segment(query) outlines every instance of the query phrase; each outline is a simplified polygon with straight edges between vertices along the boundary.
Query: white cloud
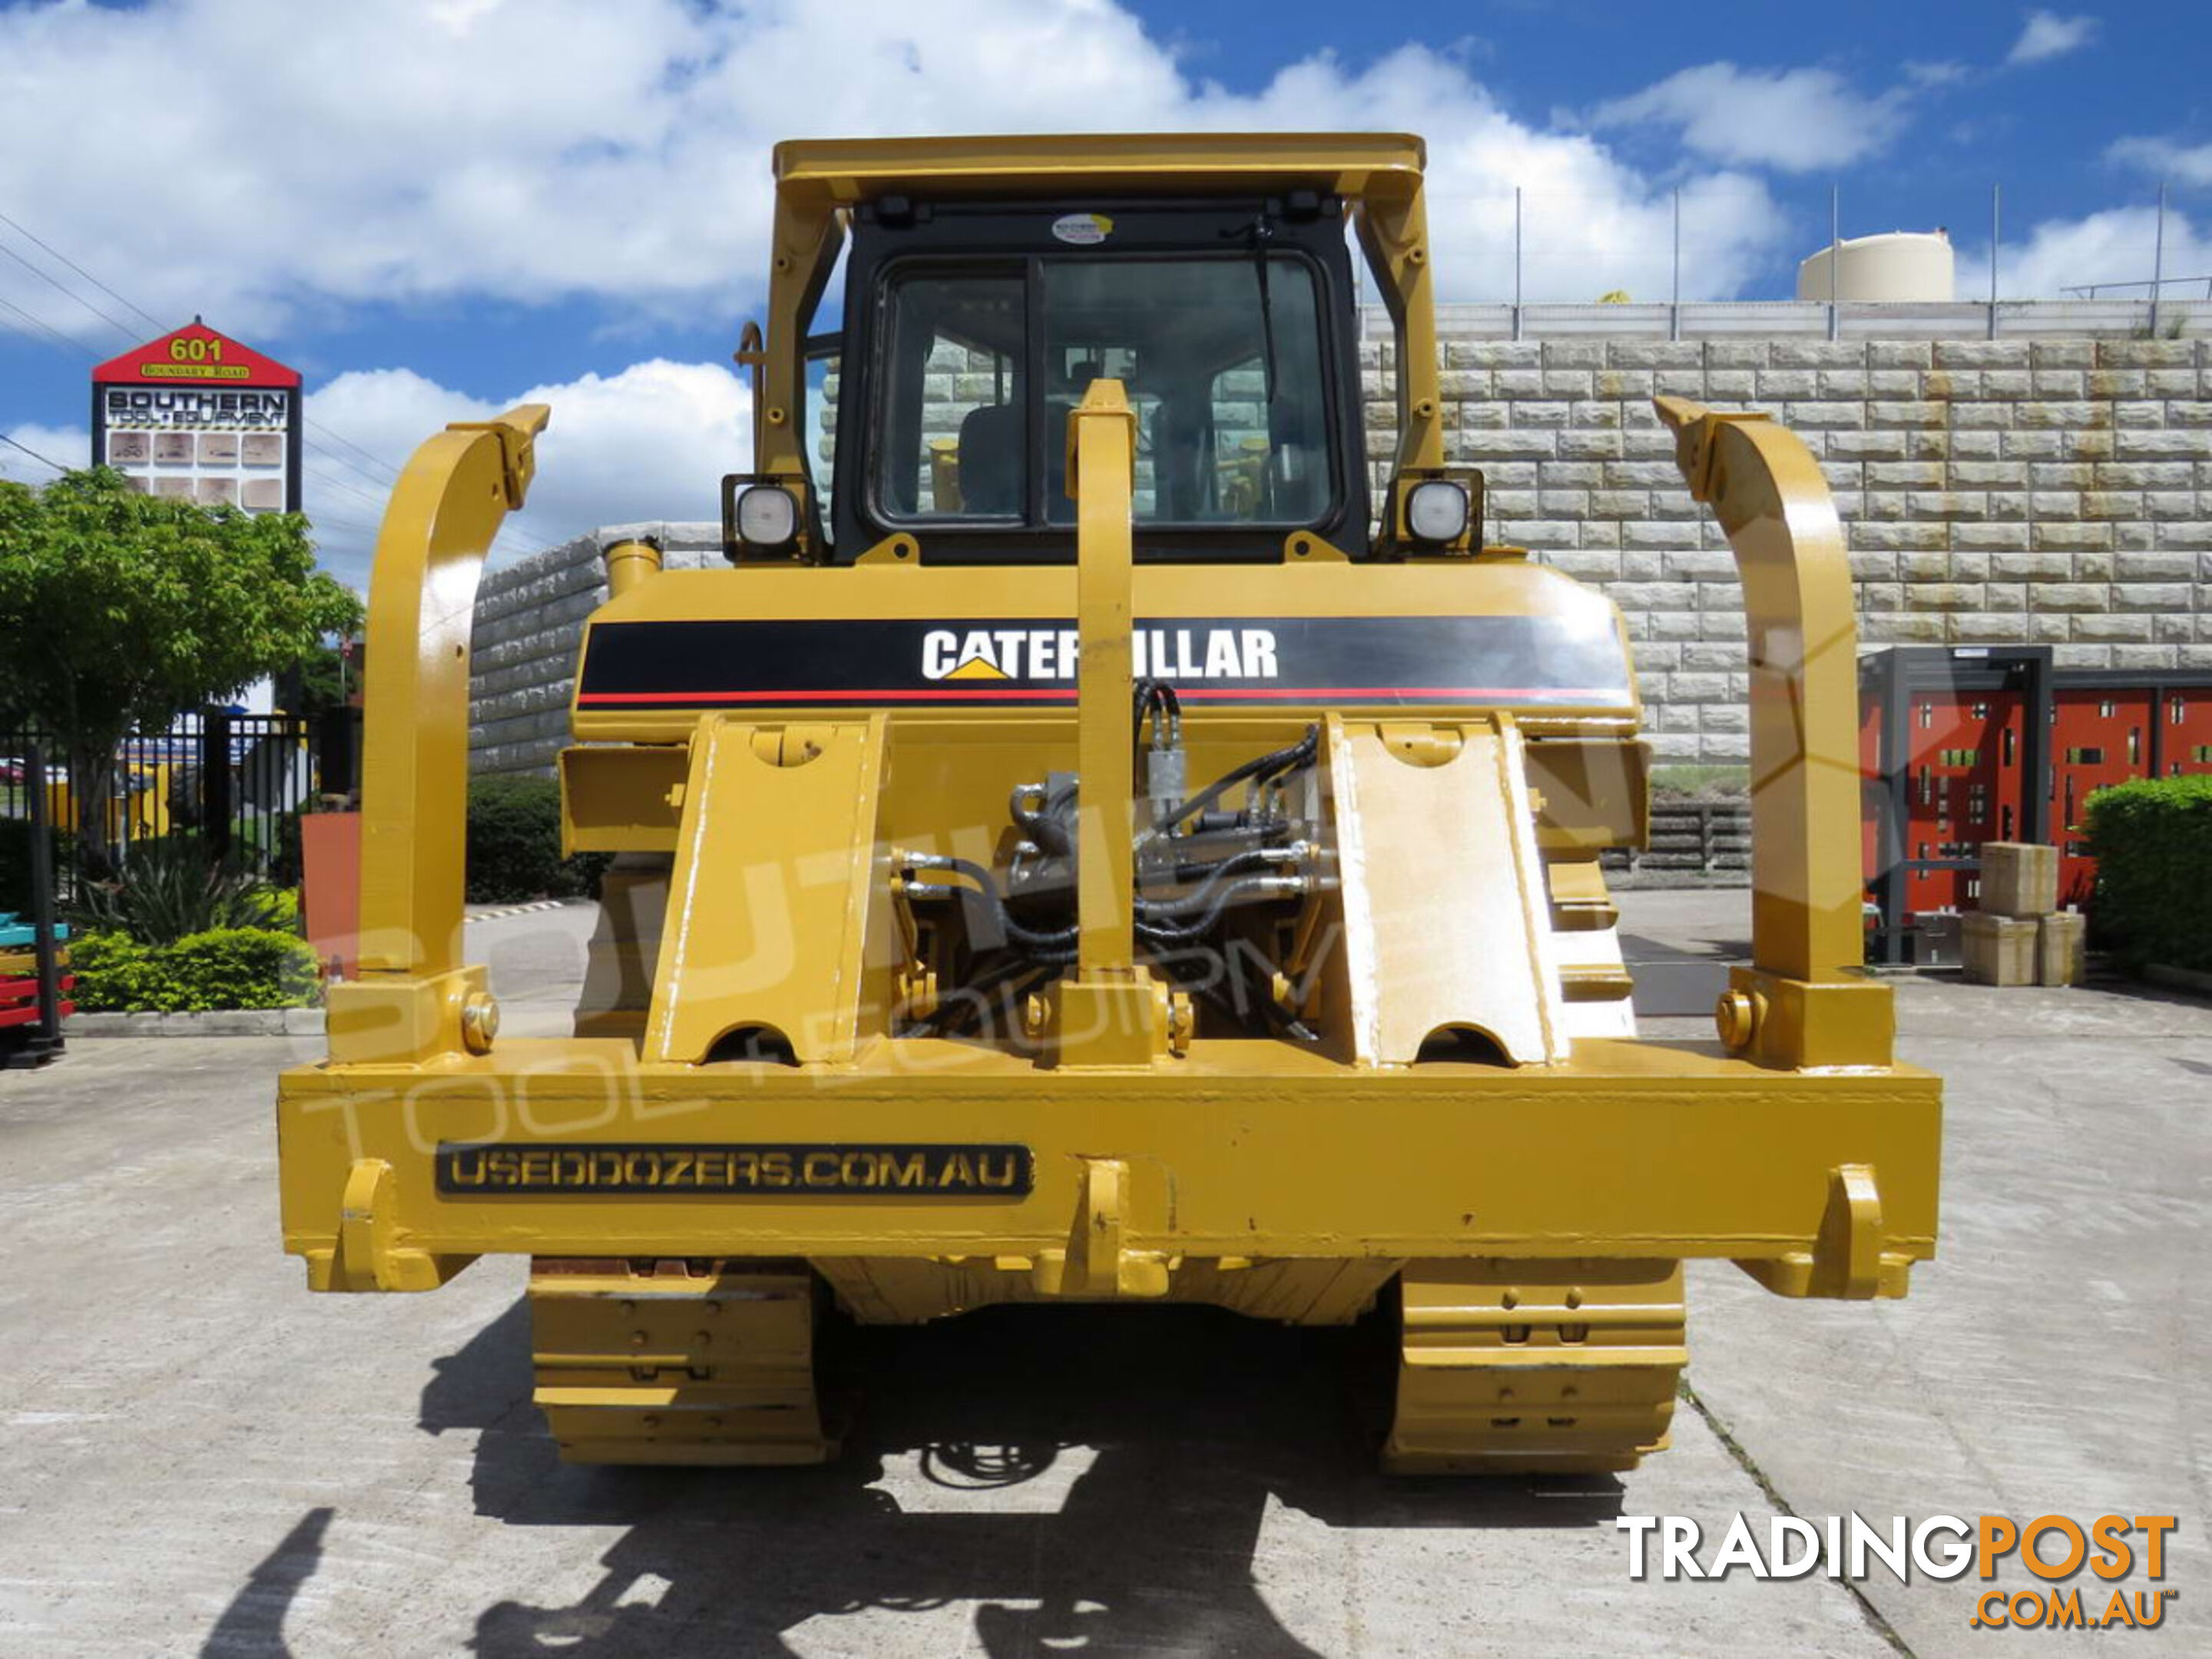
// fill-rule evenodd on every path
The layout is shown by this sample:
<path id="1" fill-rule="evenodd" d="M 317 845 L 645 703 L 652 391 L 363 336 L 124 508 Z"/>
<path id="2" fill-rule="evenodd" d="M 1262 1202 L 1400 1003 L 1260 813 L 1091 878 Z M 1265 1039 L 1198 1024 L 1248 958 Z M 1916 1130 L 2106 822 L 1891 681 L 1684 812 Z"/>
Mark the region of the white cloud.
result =
<path id="1" fill-rule="evenodd" d="M 1963 82 L 1972 78 L 1972 71 L 1964 64 L 1949 60 L 1935 61 L 1909 60 L 1901 66 L 1908 82 L 1916 87 L 1932 88 Z"/>
<path id="2" fill-rule="evenodd" d="M 2088 46 L 2094 40 L 2100 21 L 2090 15 L 2066 17 L 2039 8 L 2028 14 L 2021 33 L 2004 59 L 2009 66 L 2039 63 L 2072 53 Z"/>
<path id="3" fill-rule="evenodd" d="M 2166 138 L 2134 137 L 2119 139 L 2107 148 L 2106 160 L 2190 186 L 2212 188 L 2212 143 L 2187 148 Z"/>
<path id="4" fill-rule="evenodd" d="M 594 301 L 610 329 L 674 316 L 734 327 L 759 299 L 768 262 L 771 145 L 787 137 L 1068 130 L 1405 129 L 1430 141 L 1433 265 L 1444 299 L 1501 299 L 1511 295 L 1514 186 L 1525 188 L 1525 297 L 1587 301 L 1613 289 L 1663 298 L 1670 284 L 1671 190 L 1682 190 L 1684 297 L 1739 295 L 1787 251 L 1784 220 L 1761 180 L 1725 164 L 1654 179 L 1586 132 L 1543 131 L 1515 118 L 1468 70 L 1468 55 L 1405 45 L 1364 65 L 1325 54 L 1286 67 L 1256 94 L 1234 94 L 1187 72 L 1173 47 L 1109 0 L 937 0 L 923 9 L 869 0 L 369 0 L 307 10 L 283 0 L 163 0 L 137 9 L 63 3 L 0 8 L 0 204 L 8 214 L 165 320 L 193 315 L 286 355 L 285 330 L 346 322 L 366 306 L 395 302 L 465 317 L 473 304 Z M 629 518 L 712 516 L 715 480 L 746 456 L 739 382 L 723 368 L 654 362 L 537 392 L 556 406 L 532 508 L 509 544 Z M 447 421 L 489 413 L 495 404 L 448 391 L 430 363 L 340 376 L 310 398 L 313 419 L 394 462 Z M 337 565 L 355 577 L 387 487 L 311 453 L 306 490 Z M 0 295 L 106 355 L 122 338 L 10 262 L 0 261 Z M 222 75 L 179 74 L 179 64 L 214 64 Z M 1793 104 L 1778 126 L 1810 125 Z"/>
<path id="5" fill-rule="evenodd" d="M 1670 194 L 1587 135 L 1538 131 L 1516 121 L 1457 66 L 1419 47 L 1406 47 L 1352 76 L 1332 59 L 1318 58 L 1287 70 L 1255 100 L 1207 94 L 1191 106 L 1207 127 L 1388 129 L 1410 125 L 1428 140 L 1431 224 L 1441 289 L 1445 298 L 1503 300 L 1513 293 L 1514 190 L 1522 189 L 1523 297 L 1589 301 L 1615 288 L 1649 299 L 1668 292 L 1672 210 Z M 1781 216 L 1762 182 L 1738 172 L 1692 174 L 1682 182 L 1685 297 L 1728 297 L 1740 291 L 1778 251 L 1784 239 Z"/>
<path id="6" fill-rule="evenodd" d="M 307 416 L 373 453 L 400 460 L 450 422 L 487 419 L 520 403 L 550 404 L 553 418 L 537 444 L 538 471 L 525 514 L 500 544 L 505 556 L 568 538 L 603 524 L 642 520 L 711 520 L 719 516 L 719 479 L 749 465 L 751 444 L 750 398 L 742 381 L 726 367 L 653 360 L 607 377 L 591 374 L 568 384 L 527 387 L 495 401 L 471 398 L 405 368 L 346 373 L 309 394 Z M 346 580 L 365 584 L 373 537 L 362 526 L 375 522 L 382 491 L 359 477 L 328 465 L 311 468 L 305 491 L 307 511 L 317 520 L 325 562 Z M 373 506 L 359 498 L 363 492 L 380 498 Z"/>
<path id="7" fill-rule="evenodd" d="M 1589 118 L 1597 129 L 1647 124 L 1677 129 L 1687 148 L 1729 165 L 1765 165 L 1795 173 L 1845 165 L 1887 148 L 1906 124 L 1907 94 L 1899 89 L 1864 95 L 1834 72 L 1823 69 L 1747 70 L 1724 60 L 1686 68 L 1638 93 L 1600 105 Z M 1932 84 L 1926 71 L 1951 66 L 1924 66 L 1914 77 L 1918 84 Z"/>
<path id="8" fill-rule="evenodd" d="M 26 450 L 61 467 L 74 468 L 86 465 L 89 454 L 89 435 L 86 428 L 24 422 L 4 428 L 8 443 L 0 443 L 0 478 L 35 485 L 41 484 L 56 476 L 53 470 Z"/>
<path id="9" fill-rule="evenodd" d="M 1576 199 L 1559 252 L 1589 258 L 1587 272 L 1565 262 L 1547 295 L 1582 298 L 1617 285 L 1652 289 L 1667 261 L 1663 192 L 1585 135 L 1538 131 L 1508 115 L 1457 57 L 1409 45 L 1362 69 L 1324 55 L 1293 65 L 1249 97 L 1184 75 L 1172 50 L 1108 0 L 938 0 L 927 8 L 889 8 L 877 0 L 772 0 L 739 10 L 680 0 L 371 0 L 303 13 L 282 0 L 172 0 L 143 10 L 53 4 L 0 11 L 0 199 L 13 216 L 166 319 L 195 313 L 251 338 L 371 301 L 435 302 L 484 295 L 530 303 L 583 295 L 655 314 L 732 313 L 765 269 L 770 145 L 787 136 L 1098 129 L 1415 127 L 1430 136 L 1440 196 L 1492 204 L 1516 181 Z M 1695 184 L 1717 217 L 1685 276 L 1698 294 L 1735 293 L 1773 250 L 1771 214 L 1759 186 L 1720 174 Z M 1497 263 L 1474 259 L 1502 228 L 1493 215 L 1440 221 L 1438 274 L 1448 294 L 1499 295 Z M 47 290 L 18 300 L 69 329 L 96 327 Z M 0 272 L 0 298 L 41 292 L 23 271 Z M 178 74 L 184 63 L 224 64 L 222 76 Z"/>
<path id="10" fill-rule="evenodd" d="M 2136 283 L 2143 286 L 2109 290 L 2105 297 L 2148 299 L 2157 255 L 2156 213 L 2151 207 L 2137 206 L 2101 211 L 2078 220 L 2052 220 L 2036 225 L 2024 243 L 2007 243 L 2001 250 L 1998 292 L 2005 299 L 2062 298 L 2066 289 L 2097 283 Z M 2166 216 L 2163 270 L 2170 276 L 2212 271 L 2212 240 L 2184 214 L 2170 209 Z M 1962 300 L 1984 300 L 1989 292 L 1989 267 L 1985 255 L 1971 258 L 1962 250 L 1956 268 L 1956 292 Z M 2166 298 L 2196 297 L 2202 289 L 2185 293 L 2169 284 Z"/>

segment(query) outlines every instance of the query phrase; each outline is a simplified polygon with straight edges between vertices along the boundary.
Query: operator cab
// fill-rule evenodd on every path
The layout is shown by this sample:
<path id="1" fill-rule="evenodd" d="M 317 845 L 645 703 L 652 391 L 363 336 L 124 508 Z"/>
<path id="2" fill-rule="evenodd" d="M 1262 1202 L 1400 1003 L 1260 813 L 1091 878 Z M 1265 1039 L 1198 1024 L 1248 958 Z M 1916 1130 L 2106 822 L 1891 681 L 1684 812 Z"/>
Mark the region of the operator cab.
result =
<path id="1" fill-rule="evenodd" d="M 927 562 L 1072 561 L 1075 510 L 1065 478 L 1067 418 L 1093 380 L 1118 379 L 1137 415 L 1136 551 L 1139 559 L 1277 558 L 1290 531 L 1364 541 L 1367 511 L 1360 438 L 1355 307 L 1340 198 L 1298 191 L 1287 197 L 1196 202 L 921 204 L 893 198 L 857 210 L 847 279 L 845 373 L 836 422 L 833 544 L 841 558 L 901 531 L 915 536 Z"/>
<path id="2" fill-rule="evenodd" d="M 811 357 L 836 354 L 823 408 L 807 410 L 814 517 L 831 563 L 848 563 L 892 536 L 911 537 L 925 564 L 1073 562 L 1076 505 L 1066 490 L 1067 417 L 1096 379 L 1118 380 L 1136 416 L 1135 557 L 1146 562 L 1279 562 L 1297 532 L 1364 553 L 1370 534 L 1358 374 L 1358 318 L 1342 198 L 1300 189 L 1277 195 L 1139 200 L 933 203 L 893 195 L 854 205 L 840 336 L 814 336 Z"/>

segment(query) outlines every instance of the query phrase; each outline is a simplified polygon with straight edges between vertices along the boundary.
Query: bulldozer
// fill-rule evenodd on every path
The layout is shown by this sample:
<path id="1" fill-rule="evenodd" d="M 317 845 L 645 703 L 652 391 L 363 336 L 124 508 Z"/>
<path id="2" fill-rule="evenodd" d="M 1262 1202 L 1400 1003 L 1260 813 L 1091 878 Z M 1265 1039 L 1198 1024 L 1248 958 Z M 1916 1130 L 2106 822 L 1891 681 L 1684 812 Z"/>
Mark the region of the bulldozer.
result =
<path id="1" fill-rule="evenodd" d="M 428 1291 L 487 1253 L 528 1255 L 536 1403 L 571 1462 L 804 1466 L 836 1458 L 843 1427 L 815 1375 L 826 1322 L 910 1325 L 1006 1304 L 1194 1303 L 1297 1326 L 1375 1325 L 1395 1368 L 1381 1465 L 1409 1474 L 1626 1471 L 1666 1443 L 1685 1361 L 1684 1261 L 1724 1259 L 1782 1297 L 1895 1297 L 1936 1247 L 1940 1083 L 1894 1058 L 1891 989 L 1862 973 L 1853 595 L 1836 509 L 1807 447 L 1771 419 L 1659 399 L 1687 487 L 1726 530 L 1747 607 L 1754 937 L 1702 1037 L 1641 1038 L 1601 855 L 1644 835 L 1650 766 L 1624 619 L 1606 596 L 1511 546 L 1486 544 L 1481 472 L 1458 462 L 1441 383 L 1423 143 L 1412 136 L 1277 134 L 791 142 L 778 147 L 768 318 L 737 353 L 753 385 L 752 466 L 721 480 L 725 568 L 673 569 L 645 538 L 606 546 L 607 597 L 584 626 L 561 780 L 565 847 L 612 854 L 572 1038 L 501 1038 L 495 988 L 462 954 L 471 609 L 484 550 L 532 483 L 543 406 L 447 428 L 414 455 L 384 519 L 372 574 L 358 977 L 328 990 L 328 1058 L 285 1073 L 278 1100 L 283 1238 L 319 1291 Z M 1361 281 L 1381 296 L 1395 417 L 1372 441 L 1363 386 Z"/>

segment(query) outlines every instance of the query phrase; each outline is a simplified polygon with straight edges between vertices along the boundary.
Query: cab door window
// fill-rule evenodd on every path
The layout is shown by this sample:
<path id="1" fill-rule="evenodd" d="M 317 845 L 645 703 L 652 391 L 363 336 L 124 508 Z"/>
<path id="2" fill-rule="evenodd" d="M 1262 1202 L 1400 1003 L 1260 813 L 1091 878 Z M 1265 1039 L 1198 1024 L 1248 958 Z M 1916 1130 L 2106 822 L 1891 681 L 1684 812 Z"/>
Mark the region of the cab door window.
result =
<path id="1" fill-rule="evenodd" d="M 890 285 L 874 491 L 884 516 L 896 520 L 1024 519 L 1030 491 L 1024 401 L 1026 343 L 1024 284 L 1020 276 L 968 273 L 895 275 Z"/>

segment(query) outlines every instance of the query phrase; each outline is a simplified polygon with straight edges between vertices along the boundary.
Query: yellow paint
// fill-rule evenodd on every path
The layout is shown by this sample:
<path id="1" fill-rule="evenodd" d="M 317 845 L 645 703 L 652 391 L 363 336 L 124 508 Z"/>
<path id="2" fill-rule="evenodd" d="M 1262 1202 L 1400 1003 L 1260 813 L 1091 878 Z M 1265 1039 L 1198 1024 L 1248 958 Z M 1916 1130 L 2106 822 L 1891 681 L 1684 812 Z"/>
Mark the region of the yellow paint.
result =
<path id="1" fill-rule="evenodd" d="M 1713 505 L 1742 567 L 1753 648 L 1756 936 L 1712 1042 L 1638 1041 L 1599 852 L 1642 836 L 1647 763 L 1636 702 L 1517 702 L 1507 690 L 1414 714 L 1386 702 L 1185 706 L 1193 785 L 1325 724 L 1313 817 L 1334 887 L 1307 900 L 1277 994 L 1323 1030 L 1320 1045 L 1201 1034 L 1135 947 L 1130 902 L 1132 626 L 1165 618 L 1536 617 L 1626 646 L 1605 598 L 1511 549 L 1467 547 L 1401 559 L 1402 485 L 1423 477 L 1480 478 L 1445 463 L 1419 142 L 1396 136 L 857 140 L 781 146 L 768 335 L 743 355 L 761 373 L 753 471 L 805 489 L 799 327 L 855 204 L 889 191 L 1083 202 L 1164 191 L 1336 191 L 1346 197 L 1397 333 L 1401 414 L 1395 476 L 1370 549 L 1291 534 L 1277 566 L 1131 563 L 1133 416 L 1118 383 L 1096 380 L 1069 423 L 1076 565 L 931 566 L 902 533 L 839 568 L 813 568 L 820 548 L 713 570 L 657 571 L 646 549 L 611 551 L 611 597 L 591 621 L 980 619 L 1077 632 L 1075 696 L 1048 706 L 575 708 L 562 772 L 568 847 L 638 855 L 612 877 L 575 1039 L 496 1039 L 495 986 L 459 956 L 468 630 L 476 569 L 502 514 L 521 501 L 542 409 L 434 437 L 404 475 L 380 538 L 372 590 L 362 981 L 332 992 L 329 1061 L 286 1073 L 278 1101 L 284 1238 L 319 1290 L 428 1289 L 484 1252 L 539 1257 L 539 1395 L 569 1455 L 616 1461 L 812 1462 L 835 1451 L 811 1401 L 808 1325 L 787 1304 L 746 1359 L 699 1340 L 717 1297 L 794 1303 L 817 1275 L 862 1320 L 909 1322 L 1003 1301 L 1170 1297 L 1309 1324 L 1348 1323 L 1395 1278 L 1406 1291 L 1394 1468 L 1622 1468 L 1662 1440 L 1680 1349 L 1680 1261 L 1730 1259 L 1781 1295 L 1895 1296 L 1936 1247 L 1941 1112 L 1936 1079 L 1892 1060 L 1889 989 L 1859 975 L 1853 614 L 1839 531 L 1818 466 L 1783 428 L 1661 400 L 1694 494 Z M 912 852 L 1000 861 L 1009 788 L 1059 770 L 1082 775 L 1076 963 L 1036 998 L 1024 1030 L 954 1040 L 909 1029 L 950 986 Z M 1030 1192 L 620 1192 L 438 1190 L 437 1148 L 696 1149 L 912 1146 L 1026 1147 L 1036 1171 Z M 1555 1360 L 1542 1425 L 1497 1407 L 1527 1341 Z M 671 1316 L 617 1329 L 604 1307 L 631 1295 L 670 1298 Z M 617 1359 L 633 1329 L 659 1345 L 643 1377 Z M 977 655 L 948 672 L 983 686 L 1006 675 Z M 957 461 L 933 450 L 947 500 Z"/>
<path id="2" fill-rule="evenodd" d="M 1137 422 L 1119 380 L 1095 380 L 1068 423 L 1066 487 L 1078 506 L 1077 617 L 1079 641 L 1077 761 L 1082 783 L 1078 818 L 1078 970 L 1046 988 L 1041 1033 L 1047 1060 L 1060 1068 L 1147 1068 L 1169 1055 L 1174 1011 L 1166 982 L 1136 960 L 1132 899 L 1134 771 L 1130 723 L 1133 691 L 1133 498 Z"/>
<path id="3" fill-rule="evenodd" d="M 823 727 L 794 751 L 775 744 L 763 756 L 759 728 L 726 715 L 708 715 L 694 741 L 678 841 L 676 877 L 664 926 L 643 1052 L 648 1061 L 702 1062 L 725 1037 L 750 1036 L 772 1047 L 786 1045 L 800 1061 L 848 1061 L 865 1033 L 880 1030 L 890 1016 L 888 891 L 873 841 L 885 721 L 881 714 Z"/>
<path id="4" fill-rule="evenodd" d="M 1743 1048 L 1768 1064 L 1886 1066 L 1893 1057 L 1889 989 L 1863 976 L 1855 599 L 1839 521 L 1823 474 L 1801 439 L 1760 415 L 1717 414 L 1681 398 L 1659 398 L 1654 407 L 1677 439 L 1677 460 L 1696 500 L 1710 504 L 1731 542 L 1745 592 L 1749 632 L 1754 963 L 1731 975 L 1750 1012 Z"/>
<path id="5" fill-rule="evenodd" d="M 528 404 L 489 422 L 457 424 L 423 444 L 404 471 L 383 521 L 372 571 L 364 702 L 375 714 L 366 721 L 363 766 L 361 964 L 364 976 L 428 978 L 459 969 L 468 726 L 468 648 L 477 574 L 506 513 L 520 507 L 534 468 L 533 441 L 550 418 L 545 407 Z"/>

